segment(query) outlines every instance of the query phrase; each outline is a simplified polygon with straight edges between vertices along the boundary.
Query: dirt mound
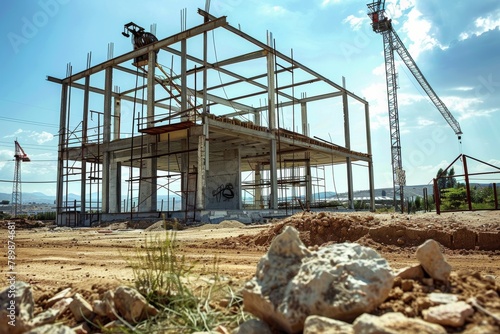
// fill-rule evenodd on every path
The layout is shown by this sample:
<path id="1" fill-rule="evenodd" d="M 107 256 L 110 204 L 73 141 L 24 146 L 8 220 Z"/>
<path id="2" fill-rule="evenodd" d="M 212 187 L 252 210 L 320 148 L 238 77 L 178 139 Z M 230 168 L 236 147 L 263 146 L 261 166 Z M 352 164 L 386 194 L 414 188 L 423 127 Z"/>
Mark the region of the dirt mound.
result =
<path id="1" fill-rule="evenodd" d="M 248 246 L 269 246 L 273 238 L 280 233 L 284 226 L 291 225 L 299 231 L 301 239 L 306 246 L 322 245 L 331 242 L 354 242 L 382 244 L 387 246 L 404 247 L 416 247 L 428 239 L 434 239 L 447 248 L 454 249 L 500 251 L 500 221 L 477 225 L 467 221 L 459 221 L 452 217 L 431 216 L 381 215 L 366 213 L 303 212 L 287 218 L 254 236 L 241 236 L 239 242 Z"/>
<path id="2" fill-rule="evenodd" d="M 0 220 L 0 229 L 4 229 L 8 228 L 9 225 L 15 225 L 16 230 L 17 229 L 28 229 L 44 227 L 47 225 L 41 221 L 36 221 L 24 219 L 11 219 L 9 220 Z"/>
<path id="3" fill-rule="evenodd" d="M 213 229 L 234 228 L 244 228 L 246 225 L 238 221 L 234 220 L 225 220 L 217 224 L 206 224 L 196 227 L 196 229 L 206 230 Z"/>

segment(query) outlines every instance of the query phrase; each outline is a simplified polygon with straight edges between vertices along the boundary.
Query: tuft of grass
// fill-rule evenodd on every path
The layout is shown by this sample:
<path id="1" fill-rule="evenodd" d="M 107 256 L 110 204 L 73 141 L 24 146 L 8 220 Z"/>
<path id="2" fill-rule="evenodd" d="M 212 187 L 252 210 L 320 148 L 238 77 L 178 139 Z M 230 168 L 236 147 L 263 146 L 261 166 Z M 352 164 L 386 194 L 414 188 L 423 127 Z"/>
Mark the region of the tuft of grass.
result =
<path id="1" fill-rule="evenodd" d="M 200 274 L 194 274 L 196 263 L 189 262 L 179 249 L 175 231 L 166 231 L 164 236 L 158 234 L 145 239 L 144 244 L 136 249 L 135 255 L 127 261 L 133 270 L 135 288 L 153 305 L 161 312 L 153 318 L 146 320 L 136 325 L 126 324 L 105 332 L 112 333 L 188 333 L 199 331 L 209 331 L 221 325 L 231 328 L 235 328 L 242 322 L 247 320 L 250 316 L 243 311 L 241 296 L 237 295 L 219 274 L 219 260 L 214 256 L 212 268 Z"/>

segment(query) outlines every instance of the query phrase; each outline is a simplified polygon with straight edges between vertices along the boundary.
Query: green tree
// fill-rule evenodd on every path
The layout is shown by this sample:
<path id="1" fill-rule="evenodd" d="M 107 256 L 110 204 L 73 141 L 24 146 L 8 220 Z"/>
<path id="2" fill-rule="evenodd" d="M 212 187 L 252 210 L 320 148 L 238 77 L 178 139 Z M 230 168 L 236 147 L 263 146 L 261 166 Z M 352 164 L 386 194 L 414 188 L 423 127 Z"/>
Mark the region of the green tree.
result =
<path id="1" fill-rule="evenodd" d="M 437 180 L 437 184 L 439 189 L 445 189 L 446 187 L 446 180 L 447 172 L 440 168 L 438 171 L 436 176 Z"/>
<path id="2" fill-rule="evenodd" d="M 449 188 L 441 191 L 441 204 L 443 209 L 448 210 L 454 210 L 459 208 L 466 203 L 467 194 L 465 188 Z"/>
<path id="3" fill-rule="evenodd" d="M 455 188 L 457 184 L 456 178 L 454 177 L 455 175 L 455 171 L 453 167 L 448 171 L 446 182 L 446 188 Z"/>
<path id="4" fill-rule="evenodd" d="M 422 205 L 420 196 L 416 196 L 416 197 L 414 201 L 415 210 L 417 211 L 421 210 L 421 207 Z"/>

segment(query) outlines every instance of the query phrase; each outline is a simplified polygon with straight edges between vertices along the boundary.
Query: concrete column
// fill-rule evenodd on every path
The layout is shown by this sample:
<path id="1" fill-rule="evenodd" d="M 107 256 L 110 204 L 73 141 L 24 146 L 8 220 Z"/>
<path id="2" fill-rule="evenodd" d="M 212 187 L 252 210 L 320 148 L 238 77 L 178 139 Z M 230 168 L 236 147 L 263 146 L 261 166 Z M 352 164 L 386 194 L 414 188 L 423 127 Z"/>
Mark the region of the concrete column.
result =
<path id="1" fill-rule="evenodd" d="M 262 202 L 262 186 L 261 184 L 262 180 L 261 169 L 261 165 L 262 164 L 258 163 L 255 166 L 255 191 L 254 195 L 255 197 L 255 202 L 257 205 L 256 209 L 264 209 L 264 206 Z"/>
<path id="2" fill-rule="evenodd" d="M 348 98 L 347 94 L 345 81 L 345 77 L 342 77 L 343 88 L 342 95 L 343 100 L 344 122 L 345 146 L 347 149 L 351 150 L 350 137 L 350 124 L 348 102 Z M 349 156 L 346 159 L 347 179 L 349 208 L 354 210 L 353 182 L 352 162 Z"/>
<path id="3" fill-rule="evenodd" d="M 111 138 L 111 126 L 112 104 L 112 79 L 113 71 L 112 67 L 108 67 L 105 71 L 104 104 L 104 115 L 103 136 L 102 153 L 103 151 L 102 164 L 102 205 L 101 209 L 103 213 L 109 213 L 109 201 L 110 175 L 110 167 L 111 163 L 109 149 L 109 145 Z"/>
<path id="4" fill-rule="evenodd" d="M 61 86 L 61 93 L 60 114 L 59 137 L 58 167 L 57 168 L 57 185 L 56 202 L 57 212 L 56 223 L 59 227 L 63 224 L 63 220 L 61 216 L 63 203 L 64 177 L 64 155 L 63 150 L 66 146 L 65 144 L 67 140 L 66 135 L 67 107 L 68 85 L 64 83 Z"/>
<path id="5" fill-rule="evenodd" d="M 121 162 L 112 162 L 110 168 L 110 180 L 113 182 L 110 182 L 109 197 L 110 197 L 109 204 L 109 209 L 110 213 L 117 213 L 121 212 Z"/>
<path id="6" fill-rule="evenodd" d="M 271 192 L 270 197 L 270 209 L 278 209 L 278 196 L 277 173 L 277 166 L 278 168 L 277 159 L 277 142 L 276 138 L 271 140 L 270 163 Z"/>
<path id="7" fill-rule="evenodd" d="M 313 198 L 312 179 L 311 170 L 310 157 L 310 153 L 306 151 L 305 155 L 306 161 L 305 165 L 306 171 L 306 207 L 309 208 L 311 203 L 312 203 Z"/>
<path id="8" fill-rule="evenodd" d="M 302 134 L 306 136 L 309 136 L 308 122 L 307 107 L 307 103 L 303 102 L 301 104 L 301 112 L 302 130 Z"/>
<path id="9" fill-rule="evenodd" d="M 273 53 L 267 53 L 267 68 L 268 90 L 268 110 L 269 128 L 271 131 L 277 129 L 276 120 L 276 107 L 275 84 L 275 61 Z M 278 197 L 277 174 L 277 140 L 275 138 L 271 140 L 270 163 L 271 192 L 270 197 L 270 209 L 278 209 Z M 272 35 L 270 32 L 267 37 L 267 44 L 272 47 Z"/>
<path id="10" fill-rule="evenodd" d="M 83 108 L 82 131 L 82 146 L 81 150 L 82 158 L 81 162 L 80 201 L 80 222 L 82 225 L 85 218 L 86 206 L 86 197 L 87 165 L 87 148 L 86 146 L 88 142 L 88 125 L 89 103 L 89 96 L 90 76 L 85 76 Z"/>
<path id="11" fill-rule="evenodd" d="M 272 130 L 276 129 L 276 112 L 275 79 L 275 61 L 273 53 L 267 53 L 267 69 L 268 91 L 268 111 L 269 129 Z M 272 35 L 270 32 L 268 35 L 268 45 L 272 48 Z"/>
<path id="12" fill-rule="evenodd" d="M 119 97 L 115 97 L 114 102 L 114 107 L 113 128 L 113 140 L 117 140 L 120 139 L 120 129 L 121 109 L 121 98 Z"/>
<path id="13" fill-rule="evenodd" d="M 365 119 L 367 147 L 367 153 L 370 157 L 368 163 L 369 182 L 370 196 L 370 209 L 372 212 L 375 211 L 375 191 L 374 180 L 373 161 L 372 154 L 371 135 L 370 122 L 369 109 L 369 105 L 367 102 L 365 105 Z"/>
<path id="14" fill-rule="evenodd" d="M 189 195 L 188 190 L 189 181 L 188 183 L 189 165 L 189 152 L 181 154 L 180 164 L 181 180 L 181 195 L 182 193 L 181 202 L 181 210 L 186 210 L 188 205 L 188 199 Z M 188 148 L 187 139 L 181 139 L 181 150 L 185 152 Z"/>
<path id="15" fill-rule="evenodd" d="M 187 101 L 188 97 L 187 90 L 187 42 L 184 38 L 181 42 L 181 82 L 181 111 L 186 111 L 188 105 Z M 185 116 L 188 117 L 188 115 Z"/>
<path id="16" fill-rule="evenodd" d="M 157 187 L 157 158 L 149 158 L 146 156 L 154 156 L 156 153 L 156 137 L 152 135 L 147 135 L 144 139 L 144 143 L 146 147 L 142 153 L 146 158 L 143 159 L 141 169 L 141 179 L 139 185 L 139 212 L 153 212 L 157 210 L 157 195 L 156 191 Z M 156 57 L 156 52 L 150 51 L 148 57 L 147 90 L 147 119 L 148 127 L 153 126 L 154 117 L 155 113 L 154 109 L 155 95 L 155 79 Z"/>
<path id="17" fill-rule="evenodd" d="M 206 193 L 206 156 L 207 158 L 206 149 L 206 139 L 204 134 L 198 136 L 198 147 L 197 156 L 198 160 L 197 167 L 197 175 L 196 200 L 196 209 L 201 210 L 205 209 Z M 205 122 L 204 128 L 206 124 Z"/>

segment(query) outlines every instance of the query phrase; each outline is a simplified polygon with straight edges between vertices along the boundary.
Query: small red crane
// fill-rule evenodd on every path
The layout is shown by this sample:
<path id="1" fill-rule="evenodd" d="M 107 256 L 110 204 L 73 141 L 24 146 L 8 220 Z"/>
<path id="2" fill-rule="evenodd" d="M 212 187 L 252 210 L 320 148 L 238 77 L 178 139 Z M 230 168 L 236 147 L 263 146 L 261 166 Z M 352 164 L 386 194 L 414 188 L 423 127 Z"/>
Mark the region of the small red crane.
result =
<path id="1" fill-rule="evenodd" d="M 22 184 L 21 179 L 21 162 L 30 162 L 30 158 L 28 156 L 24 151 L 16 139 L 15 141 L 15 168 L 13 185 L 12 200 L 12 212 L 14 217 L 21 212 L 22 204 L 22 192 L 21 188 Z"/>

